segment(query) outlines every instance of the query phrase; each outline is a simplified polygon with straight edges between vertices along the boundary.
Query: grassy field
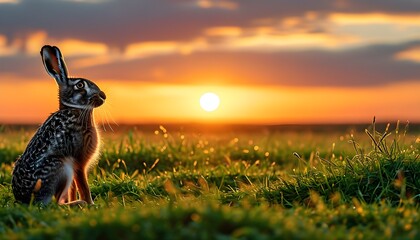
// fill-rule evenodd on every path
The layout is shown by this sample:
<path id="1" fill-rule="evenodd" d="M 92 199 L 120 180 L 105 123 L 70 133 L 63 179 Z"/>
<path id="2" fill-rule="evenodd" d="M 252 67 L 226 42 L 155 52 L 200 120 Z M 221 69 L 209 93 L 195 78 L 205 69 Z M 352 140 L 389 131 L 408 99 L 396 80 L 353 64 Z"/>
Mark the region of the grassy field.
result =
<path id="1" fill-rule="evenodd" d="M 62 206 L 51 204 L 47 206 L 24 206 L 14 203 L 10 182 L 13 162 L 24 149 L 35 129 L 31 128 L 0 126 L 0 238 L 5 239 L 273 239 L 420 239 L 420 134 L 418 127 L 407 131 L 406 126 L 393 124 L 389 127 L 374 124 L 363 129 L 353 130 L 349 127 L 330 129 L 326 125 L 322 128 L 273 128 L 255 127 L 241 131 L 241 127 L 212 130 L 206 128 L 193 130 L 173 127 L 170 131 L 163 127 L 117 127 L 115 132 L 108 130 L 103 132 L 103 149 L 97 166 L 92 167 L 89 182 L 96 205 L 82 208 Z"/>

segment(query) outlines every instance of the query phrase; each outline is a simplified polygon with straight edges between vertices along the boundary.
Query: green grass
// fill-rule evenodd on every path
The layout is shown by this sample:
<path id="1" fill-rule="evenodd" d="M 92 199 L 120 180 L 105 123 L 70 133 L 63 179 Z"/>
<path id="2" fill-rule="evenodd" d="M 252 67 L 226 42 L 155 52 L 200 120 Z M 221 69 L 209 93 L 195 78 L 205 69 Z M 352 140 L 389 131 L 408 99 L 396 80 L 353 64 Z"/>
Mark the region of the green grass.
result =
<path id="1" fill-rule="evenodd" d="M 51 204 L 47 206 L 23 206 L 15 203 L 10 187 L 12 164 L 25 147 L 35 129 L 11 129 L 6 126 L 0 127 L 0 238 L 7 239 L 268 239 L 276 238 L 293 239 L 411 239 L 420 238 L 420 136 L 418 132 L 410 133 L 398 125 L 392 128 L 377 129 L 375 123 L 365 132 L 344 132 L 280 131 L 204 133 L 175 131 L 169 133 L 163 126 L 153 131 L 141 131 L 134 128 L 114 133 L 103 132 L 103 150 L 97 166 L 92 168 L 89 181 L 96 205 L 82 208 L 62 206 Z"/>

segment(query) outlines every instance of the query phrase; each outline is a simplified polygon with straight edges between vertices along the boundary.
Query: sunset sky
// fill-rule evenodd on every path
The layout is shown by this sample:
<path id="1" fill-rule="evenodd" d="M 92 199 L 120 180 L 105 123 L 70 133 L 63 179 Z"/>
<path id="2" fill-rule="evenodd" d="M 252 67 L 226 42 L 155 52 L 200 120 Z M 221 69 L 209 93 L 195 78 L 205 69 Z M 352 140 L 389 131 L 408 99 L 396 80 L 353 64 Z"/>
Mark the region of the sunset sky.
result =
<path id="1" fill-rule="evenodd" d="M 401 121 L 420 122 L 420 3 L 416 0 L 357 0 L 301 0 L 297 1 L 281 0 L 215 0 L 0 0 L 0 123 L 42 123 L 49 114 L 58 108 L 56 83 L 44 70 L 39 51 L 44 44 L 59 46 L 63 54 L 71 76 L 87 78 L 97 83 L 107 95 L 107 102 L 96 111 L 97 120 L 121 123 L 168 123 L 201 122 L 263 124 L 338 123 L 369 123 L 375 115 L 378 121 Z M 199 99 L 205 92 L 215 92 L 220 98 L 220 107 L 211 113 L 200 108 Z"/>

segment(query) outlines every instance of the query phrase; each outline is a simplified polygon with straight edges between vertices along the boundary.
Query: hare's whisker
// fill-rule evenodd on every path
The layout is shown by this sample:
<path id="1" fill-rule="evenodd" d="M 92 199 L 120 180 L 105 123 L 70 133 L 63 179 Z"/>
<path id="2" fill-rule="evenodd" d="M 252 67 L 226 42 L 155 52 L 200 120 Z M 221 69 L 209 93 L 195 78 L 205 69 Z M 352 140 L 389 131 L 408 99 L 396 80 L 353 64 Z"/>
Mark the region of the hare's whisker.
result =
<path id="1" fill-rule="evenodd" d="M 110 123 L 109 118 L 111 118 L 111 119 L 117 127 L 118 125 L 114 120 L 111 115 L 112 114 L 108 111 L 109 110 L 105 108 L 104 110 L 106 115 L 105 114 L 107 125 L 108 123 L 108 127 L 112 130 L 110 131 L 114 132 L 114 129 L 113 129 L 111 124 Z"/>
<path id="2" fill-rule="evenodd" d="M 111 111 L 106 107 L 105 106 L 104 110 L 107 114 L 107 116 L 111 119 L 112 123 L 116 125 L 116 126 L 120 126 L 119 125 L 112 116 Z"/>
<path id="3" fill-rule="evenodd" d="M 106 129 L 106 125 L 104 123 L 104 118 L 103 114 L 100 114 L 101 120 L 102 130 L 103 128 L 104 132 L 108 131 Z"/>

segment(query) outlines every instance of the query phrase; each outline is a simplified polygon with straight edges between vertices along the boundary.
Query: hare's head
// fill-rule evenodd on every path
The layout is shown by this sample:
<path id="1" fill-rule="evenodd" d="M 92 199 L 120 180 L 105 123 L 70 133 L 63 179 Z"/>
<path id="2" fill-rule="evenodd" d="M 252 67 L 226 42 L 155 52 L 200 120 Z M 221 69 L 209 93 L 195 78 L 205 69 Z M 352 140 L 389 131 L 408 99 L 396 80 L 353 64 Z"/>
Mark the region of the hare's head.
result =
<path id="1" fill-rule="evenodd" d="M 61 53 L 57 47 L 47 45 L 41 48 L 41 53 L 42 59 L 46 70 L 48 74 L 54 77 L 59 87 L 59 93 L 60 109 L 73 108 L 85 109 L 98 107 L 104 103 L 106 96 L 104 92 L 100 90 L 96 84 L 89 80 L 82 78 L 69 78 L 68 75 L 66 66 Z"/>

